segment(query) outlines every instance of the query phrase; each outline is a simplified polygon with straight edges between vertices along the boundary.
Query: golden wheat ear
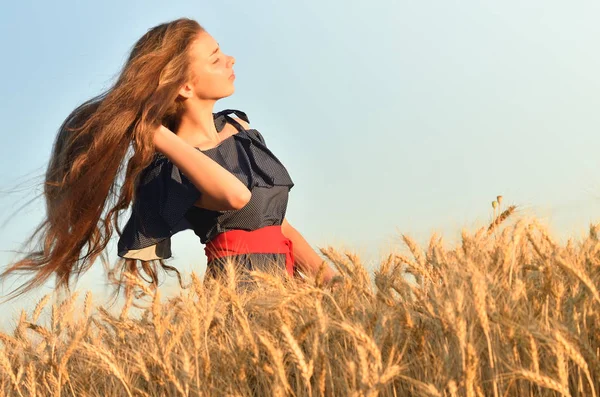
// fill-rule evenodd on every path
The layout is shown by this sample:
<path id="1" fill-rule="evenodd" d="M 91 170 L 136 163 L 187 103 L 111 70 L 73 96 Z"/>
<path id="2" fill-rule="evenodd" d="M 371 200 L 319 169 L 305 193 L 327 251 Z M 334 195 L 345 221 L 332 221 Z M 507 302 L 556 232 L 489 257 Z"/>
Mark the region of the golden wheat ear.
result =
<path id="1" fill-rule="evenodd" d="M 489 233 L 493 231 L 498 225 L 504 221 L 515 211 L 517 206 L 516 205 L 512 205 L 504 211 L 496 218 L 492 221 L 492 222 L 488 227 L 487 232 Z"/>

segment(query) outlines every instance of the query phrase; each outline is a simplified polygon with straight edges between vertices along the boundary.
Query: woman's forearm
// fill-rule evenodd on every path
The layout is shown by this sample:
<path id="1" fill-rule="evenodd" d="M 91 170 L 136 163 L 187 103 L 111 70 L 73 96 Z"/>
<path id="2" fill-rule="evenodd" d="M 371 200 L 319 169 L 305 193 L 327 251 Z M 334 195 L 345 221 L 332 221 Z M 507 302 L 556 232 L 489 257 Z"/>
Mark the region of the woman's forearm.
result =
<path id="1" fill-rule="evenodd" d="M 293 252 L 295 258 L 295 262 L 301 272 L 305 272 L 313 276 L 315 276 L 320 266 L 324 262 L 299 232 L 295 228 L 288 226 L 285 231 L 286 237 L 292 240 Z M 325 263 L 325 270 L 323 278 L 326 283 L 329 283 L 331 280 L 337 273 L 333 270 Z"/>
<path id="2" fill-rule="evenodd" d="M 249 200 L 252 192 L 233 174 L 212 159 L 183 140 L 164 126 L 161 126 L 154 136 L 155 148 L 169 158 L 197 188 L 204 196 L 208 195 L 212 202 L 220 203 L 225 207 L 229 206 L 232 210 L 242 208 Z"/>

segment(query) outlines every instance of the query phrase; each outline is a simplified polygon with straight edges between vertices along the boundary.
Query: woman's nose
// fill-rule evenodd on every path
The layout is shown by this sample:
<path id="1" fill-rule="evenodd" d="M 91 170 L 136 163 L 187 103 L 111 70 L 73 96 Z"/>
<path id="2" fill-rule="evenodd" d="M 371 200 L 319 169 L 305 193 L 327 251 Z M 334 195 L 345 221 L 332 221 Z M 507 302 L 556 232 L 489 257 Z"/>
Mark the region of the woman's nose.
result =
<path id="1" fill-rule="evenodd" d="M 231 66 L 233 66 L 235 62 L 235 58 L 232 56 L 230 56 L 230 62 Z"/>

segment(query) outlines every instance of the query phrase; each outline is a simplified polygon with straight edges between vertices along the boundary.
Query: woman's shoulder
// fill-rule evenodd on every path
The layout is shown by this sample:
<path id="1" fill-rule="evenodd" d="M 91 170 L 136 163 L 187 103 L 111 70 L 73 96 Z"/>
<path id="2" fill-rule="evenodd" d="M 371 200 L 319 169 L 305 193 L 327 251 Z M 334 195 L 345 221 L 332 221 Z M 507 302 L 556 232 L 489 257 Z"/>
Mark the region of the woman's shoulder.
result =
<path id="1" fill-rule="evenodd" d="M 241 128 L 246 131 L 251 131 L 254 135 L 262 144 L 266 144 L 264 138 L 261 133 L 257 130 L 255 126 L 251 126 L 247 113 L 240 110 L 234 109 L 227 109 L 215 114 L 218 115 L 223 116 L 223 123 L 227 123 L 227 118 L 233 120 L 233 123 L 238 123 Z M 235 116 L 230 116 L 231 113 L 235 114 Z"/>
<path id="2" fill-rule="evenodd" d="M 240 110 L 236 109 L 225 109 L 213 114 L 213 116 L 217 130 L 217 131 L 221 131 L 225 124 L 229 122 L 235 124 L 239 123 L 242 128 L 247 129 L 247 123 L 249 123 L 249 119 L 246 113 Z"/>
<path id="3" fill-rule="evenodd" d="M 245 130 L 246 128 L 246 130 L 251 128 L 249 122 L 237 117 L 232 117 L 232 119 L 239 123 Z"/>

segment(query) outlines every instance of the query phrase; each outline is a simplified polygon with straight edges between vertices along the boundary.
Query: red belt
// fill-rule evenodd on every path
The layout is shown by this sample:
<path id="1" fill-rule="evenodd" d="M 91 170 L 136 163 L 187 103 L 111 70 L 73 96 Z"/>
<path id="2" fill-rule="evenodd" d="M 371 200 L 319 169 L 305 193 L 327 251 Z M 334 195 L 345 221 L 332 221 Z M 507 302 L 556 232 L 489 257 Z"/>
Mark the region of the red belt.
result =
<path id="1" fill-rule="evenodd" d="M 253 231 L 248 231 L 236 229 L 225 232 L 219 234 L 205 245 L 205 252 L 208 262 L 218 258 L 235 255 L 251 253 L 286 253 L 286 270 L 289 275 L 293 277 L 294 273 L 294 265 L 293 245 L 291 240 L 283 235 L 281 225 L 265 226 Z"/>

